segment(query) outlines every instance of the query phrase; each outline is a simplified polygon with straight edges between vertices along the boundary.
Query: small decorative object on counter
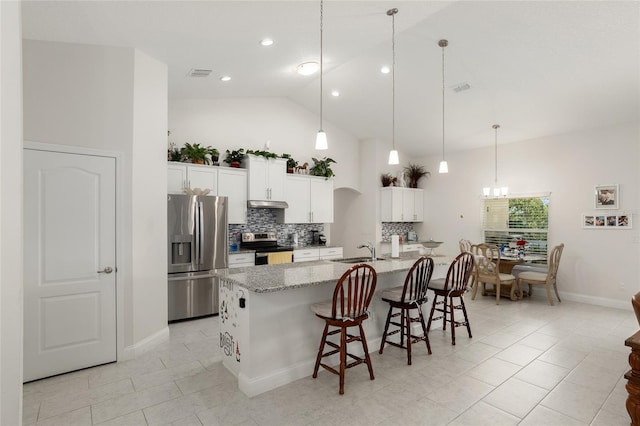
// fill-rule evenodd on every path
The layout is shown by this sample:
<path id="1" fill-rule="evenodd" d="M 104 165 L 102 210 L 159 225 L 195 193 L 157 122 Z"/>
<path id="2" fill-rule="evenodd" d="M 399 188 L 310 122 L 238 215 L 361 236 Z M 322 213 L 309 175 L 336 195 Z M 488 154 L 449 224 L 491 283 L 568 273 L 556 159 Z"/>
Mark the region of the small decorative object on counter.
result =
<path id="1" fill-rule="evenodd" d="M 290 154 L 283 153 L 280 157 L 287 160 L 287 173 L 293 174 L 295 169 L 298 165 L 298 162 L 294 159 L 292 158 Z"/>
<path id="2" fill-rule="evenodd" d="M 233 252 L 237 252 L 239 249 L 238 237 L 238 233 L 236 232 L 235 231 L 232 235 L 231 243 L 230 247 L 230 251 Z"/>

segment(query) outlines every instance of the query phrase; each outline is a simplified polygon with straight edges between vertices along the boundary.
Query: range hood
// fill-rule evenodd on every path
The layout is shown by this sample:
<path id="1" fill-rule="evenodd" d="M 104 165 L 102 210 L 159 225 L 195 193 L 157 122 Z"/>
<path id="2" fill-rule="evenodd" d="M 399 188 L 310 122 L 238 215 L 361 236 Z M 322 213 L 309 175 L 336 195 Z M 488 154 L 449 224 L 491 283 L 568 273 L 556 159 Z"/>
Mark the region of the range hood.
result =
<path id="1" fill-rule="evenodd" d="M 283 201 L 258 200 L 248 200 L 247 203 L 248 208 L 257 208 L 280 209 L 284 209 L 289 207 L 287 202 Z"/>

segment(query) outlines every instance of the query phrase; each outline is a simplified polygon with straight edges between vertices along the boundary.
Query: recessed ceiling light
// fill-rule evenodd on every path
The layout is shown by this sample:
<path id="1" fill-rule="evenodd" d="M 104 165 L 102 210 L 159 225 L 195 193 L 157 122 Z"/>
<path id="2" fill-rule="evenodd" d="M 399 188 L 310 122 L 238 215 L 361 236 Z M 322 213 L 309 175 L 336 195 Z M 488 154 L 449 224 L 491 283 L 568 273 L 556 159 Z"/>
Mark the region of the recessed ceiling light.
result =
<path id="1" fill-rule="evenodd" d="M 260 45 L 265 46 L 270 46 L 274 43 L 272 39 L 268 38 L 265 38 L 260 41 Z"/>
<path id="2" fill-rule="evenodd" d="M 390 69 L 388 66 L 383 66 L 380 71 L 381 73 L 386 74 L 390 73 L 391 70 Z"/>
<path id="3" fill-rule="evenodd" d="M 220 77 L 220 80 L 224 82 L 232 80 L 231 79 L 231 77 L 229 76 L 224 76 Z"/>
<path id="4" fill-rule="evenodd" d="M 311 75 L 315 73 L 319 70 L 319 64 L 316 62 L 306 62 L 297 66 L 296 71 L 300 74 L 306 76 Z"/>
<path id="5" fill-rule="evenodd" d="M 333 90 L 331 93 L 332 96 L 336 97 L 340 96 L 340 92 L 337 90 Z"/>

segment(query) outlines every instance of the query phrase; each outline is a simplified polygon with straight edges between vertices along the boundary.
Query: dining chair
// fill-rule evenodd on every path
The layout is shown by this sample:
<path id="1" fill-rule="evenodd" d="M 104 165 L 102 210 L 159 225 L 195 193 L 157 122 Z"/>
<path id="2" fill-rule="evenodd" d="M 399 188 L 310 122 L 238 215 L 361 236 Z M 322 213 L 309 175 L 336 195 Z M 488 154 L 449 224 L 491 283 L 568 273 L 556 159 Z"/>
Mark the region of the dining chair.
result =
<path id="1" fill-rule="evenodd" d="M 432 258 L 423 255 L 412 265 L 405 278 L 404 285 L 388 289 L 380 293 L 382 300 L 390 304 L 379 351 L 382 355 L 385 344 L 391 345 L 407 350 L 407 364 L 411 365 L 412 344 L 421 341 L 425 341 L 428 354 L 432 354 L 421 306 L 427 302 L 428 285 L 432 276 L 434 265 Z M 413 323 L 420 323 L 424 335 L 418 337 L 411 332 Z M 389 336 L 400 334 L 399 343 L 388 340 Z M 388 333 L 389 325 L 399 327 L 395 330 Z M 412 318 L 411 311 L 416 311 L 417 315 Z M 392 313 L 395 308 L 398 312 Z M 406 346 L 404 342 L 406 336 Z"/>
<path id="2" fill-rule="evenodd" d="M 558 301 L 561 302 L 557 288 L 557 273 L 561 256 L 564 247 L 564 243 L 554 246 L 549 256 L 547 272 L 526 271 L 519 273 L 517 280 L 519 289 L 522 284 L 528 284 L 529 291 L 528 292 L 531 297 L 532 285 L 545 285 L 548 300 L 551 305 L 555 305 L 554 304 L 551 294 L 551 286 L 553 286 Z"/>
<path id="3" fill-rule="evenodd" d="M 472 244 L 470 240 L 464 239 L 460 239 L 459 241 L 459 245 L 460 253 L 469 252 L 471 251 L 471 248 Z"/>
<path id="4" fill-rule="evenodd" d="M 446 330 L 446 323 L 450 323 L 451 331 L 452 345 L 455 345 L 455 328 L 461 326 L 466 326 L 468 332 L 469 338 L 472 338 L 470 325 L 463 297 L 464 293 L 468 291 L 468 282 L 473 273 L 475 260 L 472 254 L 467 251 L 458 255 L 451 264 L 444 279 L 435 279 L 430 281 L 428 288 L 434 292 L 434 297 L 427 326 L 427 331 L 429 331 L 433 320 L 443 319 L 443 330 Z M 456 309 L 461 310 L 464 316 L 464 321 L 456 321 L 454 313 Z M 436 311 L 443 314 L 437 317 L 433 317 Z M 459 304 L 454 304 L 454 298 L 459 298 Z M 442 300 L 438 301 L 439 296 Z"/>
<path id="5" fill-rule="evenodd" d="M 500 262 L 501 254 L 498 245 L 479 244 L 471 247 L 476 261 L 475 270 L 475 283 L 472 295 L 472 300 L 474 300 L 477 292 L 477 288 L 481 286 L 483 296 L 487 294 L 486 288 L 486 284 L 492 284 L 495 290 L 496 298 L 496 304 L 500 304 L 501 286 L 510 286 L 510 296 L 512 300 L 517 300 L 520 296 L 521 291 L 517 288 L 518 282 L 513 274 L 500 273 Z M 518 292 L 516 296 L 516 289 Z"/>
<path id="6" fill-rule="evenodd" d="M 324 331 L 321 340 L 312 378 L 316 378 L 320 366 L 334 374 L 339 375 L 339 393 L 344 395 L 344 384 L 345 370 L 366 362 L 371 380 L 375 379 L 362 322 L 370 317 L 368 308 L 373 296 L 377 281 L 377 275 L 375 269 L 369 264 L 358 264 L 349 268 L 338 281 L 334 291 L 332 300 L 311 305 L 311 310 L 321 319 L 325 321 Z M 363 357 L 348 352 L 347 344 L 357 341 L 361 342 L 364 353 Z M 322 362 L 323 358 L 328 357 L 338 353 L 340 360 L 338 370 Z M 358 327 L 359 335 L 348 334 L 348 328 Z M 337 334 L 341 336 L 338 344 L 327 339 Z M 352 358 L 353 362 L 347 363 L 347 357 Z M 328 352 L 324 352 L 325 346 L 329 346 Z"/>

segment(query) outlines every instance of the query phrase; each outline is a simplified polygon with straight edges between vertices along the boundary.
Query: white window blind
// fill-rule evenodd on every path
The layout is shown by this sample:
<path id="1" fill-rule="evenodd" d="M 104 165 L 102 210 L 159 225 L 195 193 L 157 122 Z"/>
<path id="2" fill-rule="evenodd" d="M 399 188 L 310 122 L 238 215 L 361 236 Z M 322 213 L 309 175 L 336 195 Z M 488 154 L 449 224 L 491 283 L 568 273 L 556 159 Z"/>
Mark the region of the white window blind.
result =
<path id="1" fill-rule="evenodd" d="M 483 231 L 485 243 L 499 246 L 506 245 L 512 241 L 523 239 L 527 241 L 525 248 L 527 254 L 543 255 L 547 259 L 549 196 L 539 197 L 499 198 L 485 199 L 483 213 Z"/>

